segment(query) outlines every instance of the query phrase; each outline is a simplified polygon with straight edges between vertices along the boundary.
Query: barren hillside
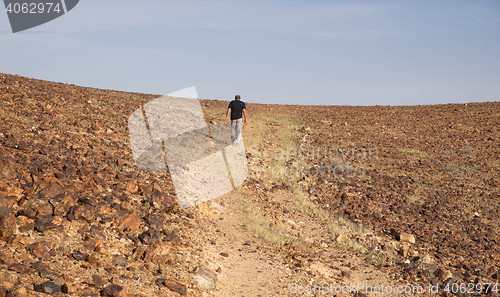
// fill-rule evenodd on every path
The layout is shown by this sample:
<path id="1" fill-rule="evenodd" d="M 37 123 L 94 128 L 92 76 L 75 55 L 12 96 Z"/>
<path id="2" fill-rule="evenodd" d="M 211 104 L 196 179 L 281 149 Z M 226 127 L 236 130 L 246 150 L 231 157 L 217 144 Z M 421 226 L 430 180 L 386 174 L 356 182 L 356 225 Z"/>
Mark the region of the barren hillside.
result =
<path id="1" fill-rule="evenodd" d="M 347 285 L 353 283 L 395 286 L 419 286 L 457 284 L 473 285 L 473 294 L 499 294 L 477 283 L 500 283 L 500 192 L 500 102 L 397 107 L 295 106 L 248 104 L 249 122 L 243 133 L 250 173 L 244 184 L 234 192 L 193 208 L 179 209 L 170 175 L 139 170 L 134 165 L 128 137 L 127 120 L 133 111 L 159 96 L 79 87 L 0 73 L 0 296 L 40 296 L 63 294 L 74 296 L 293 296 L 293 286 Z M 201 100 L 207 122 L 220 125 L 228 102 Z M 336 296 L 364 296 L 351 291 L 341 292 Z"/>

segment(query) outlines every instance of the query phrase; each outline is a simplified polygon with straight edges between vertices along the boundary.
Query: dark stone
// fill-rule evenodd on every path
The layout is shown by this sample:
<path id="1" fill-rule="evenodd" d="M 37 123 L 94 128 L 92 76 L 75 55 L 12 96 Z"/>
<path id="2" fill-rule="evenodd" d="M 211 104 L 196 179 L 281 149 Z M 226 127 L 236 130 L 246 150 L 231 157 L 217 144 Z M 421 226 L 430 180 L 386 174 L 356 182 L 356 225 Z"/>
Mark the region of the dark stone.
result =
<path id="1" fill-rule="evenodd" d="M 41 241 L 43 242 L 39 242 L 28 245 L 26 249 L 33 255 L 41 260 L 43 260 L 47 259 L 51 257 L 49 246 L 50 245 L 46 242 Z"/>
<path id="2" fill-rule="evenodd" d="M 142 244 L 148 245 L 152 243 L 152 239 L 149 233 L 150 232 L 145 232 L 141 234 L 140 233 L 139 237 L 138 237 Z"/>
<path id="3" fill-rule="evenodd" d="M 101 292 L 101 296 L 110 297 L 115 297 L 120 295 L 121 291 L 123 291 L 123 287 L 120 286 L 115 284 L 111 284 L 104 288 Z"/>
<path id="4" fill-rule="evenodd" d="M 106 236 L 102 233 L 102 229 L 99 227 L 95 225 L 92 225 L 89 232 L 91 233 L 94 238 L 97 238 L 105 240 L 106 238 Z"/>
<path id="5" fill-rule="evenodd" d="M 53 207 L 49 202 L 48 200 L 42 197 L 40 198 L 31 200 L 30 207 L 36 214 L 41 215 L 53 215 Z M 41 192 L 45 193 L 44 189 L 38 193 L 40 194 Z"/>
<path id="6" fill-rule="evenodd" d="M 41 284 L 35 286 L 34 289 L 37 292 L 39 292 L 54 295 L 58 295 L 62 294 L 62 292 L 61 287 L 52 282 L 51 282 L 48 281 Z"/>
<path id="7" fill-rule="evenodd" d="M 104 287 L 105 283 L 105 282 L 99 275 L 95 274 L 93 276 L 92 274 L 92 279 L 95 286 L 96 287 L 100 289 Z"/>
<path id="8" fill-rule="evenodd" d="M 36 262 L 35 262 L 31 264 L 30 268 L 35 270 L 38 271 L 46 270 L 48 269 L 47 265 L 45 265 L 42 261 L 38 261 Z"/>
<path id="9" fill-rule="evenodd" d="M 153 244 L 155 242 L 160 241 L 161 237 L 161 233 L 157 231 L 149 230 L 139 235 L 138 238 L 141 242 L 142 244 L 147 245 Z"/>
<path id="10" fill-rule="evenodd" d="M 89 254 L 88 253 L 84 253 L 76 252 L 71 254 L 71 257 L 78 261 L 85 261 L 89 258 Z"/>
<path id="11" fill-rule="evenodd" d="M 157 189 L 153 189 L 152 195 L 151 196 L 153 204 L 154 206 L 155 204 L 160 207 L 160 209 L 166 212 L 170 212 L 174 209 L 177 204 L 175 197 L 169 195 Z"/>
<path id="12" fill-rule="evenodd" d="M 150 228 L 153 229 L 160 229 L 163 225 L 165 221 L 165 217 L 162 215 L 150 214 L 149 216 L 148 214 L 147 221 L 148 223 Z"/>
<path id="13" fill-rule="evenodd" d="M 155 283 L 160 286 L 164 286 L 164 283 L 166 280 L 167 279 L 159 278 L 155 280 Z"/>
<path id="14" fill-rule="evenodd" d="M 61 287 L 62 292 L 66 294 L 70 293 L 70 286 L 69 288 L 68 284 L 64 283 Z"/>
<path id="15" fill-rule="evenodd" d="M 34 224 L 34 229 L 38 231 L 39 232 L 44 232 L 48 230 L 54 229 L 59 226 L 55 224 L 54 223 L 54 217 L 49 215 L 40 215 L 36 217 Z"/>

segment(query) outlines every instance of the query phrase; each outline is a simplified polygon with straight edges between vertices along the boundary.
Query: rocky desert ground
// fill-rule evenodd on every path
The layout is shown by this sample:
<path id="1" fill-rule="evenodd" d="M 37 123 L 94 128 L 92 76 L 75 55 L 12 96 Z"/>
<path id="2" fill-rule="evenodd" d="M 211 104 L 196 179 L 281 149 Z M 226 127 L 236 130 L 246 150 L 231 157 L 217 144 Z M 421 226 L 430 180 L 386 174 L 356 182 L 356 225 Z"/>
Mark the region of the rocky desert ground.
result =
<path id="1" fill-rule="evenodd" d="M 500 163 L 500 102 L 414 106 L 312 106 L 247 104 L 249 120 L 243 131 L 249 174 L 243 185 L 226 195 L 191 208 L 180 209 L 170 173 L 145 171 L 135 168 L 127 128 L 128 118 L 134 110 L 160 96 L 98 89 L 45 81 L 7 74 L 0 75 L 0 296 L 395 296 L 498 296 L 500 277 Z M 207 123 L 222 125 L 228 101 L 200 100 Z"/>

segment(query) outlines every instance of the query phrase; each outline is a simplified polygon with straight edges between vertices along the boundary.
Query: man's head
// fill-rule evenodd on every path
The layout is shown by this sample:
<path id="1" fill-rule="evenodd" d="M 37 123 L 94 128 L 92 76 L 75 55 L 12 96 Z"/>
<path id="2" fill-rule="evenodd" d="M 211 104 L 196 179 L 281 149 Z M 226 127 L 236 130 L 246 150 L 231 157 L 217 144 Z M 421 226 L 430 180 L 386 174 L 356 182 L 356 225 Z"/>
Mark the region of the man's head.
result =
<path id="1" fill-rule="evenodd" d="M 235 100 L 240 100 L 241 98 L 241 96 L 239 95 L 235 95 Z"/>

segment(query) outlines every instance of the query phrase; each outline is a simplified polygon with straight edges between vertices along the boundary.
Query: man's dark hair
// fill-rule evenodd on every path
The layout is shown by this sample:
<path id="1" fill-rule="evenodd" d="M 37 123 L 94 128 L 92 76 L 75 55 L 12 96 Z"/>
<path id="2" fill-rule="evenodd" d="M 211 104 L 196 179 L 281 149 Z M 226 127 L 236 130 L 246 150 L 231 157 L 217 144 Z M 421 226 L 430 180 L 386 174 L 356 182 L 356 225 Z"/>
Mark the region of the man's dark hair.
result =
<path id="1" fill-rule="evenodd" d="M 241 98 L 240 95 L 237 95 L 236 94 L 235 99 L 240 99 Z"/>

